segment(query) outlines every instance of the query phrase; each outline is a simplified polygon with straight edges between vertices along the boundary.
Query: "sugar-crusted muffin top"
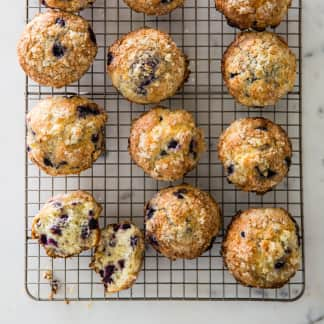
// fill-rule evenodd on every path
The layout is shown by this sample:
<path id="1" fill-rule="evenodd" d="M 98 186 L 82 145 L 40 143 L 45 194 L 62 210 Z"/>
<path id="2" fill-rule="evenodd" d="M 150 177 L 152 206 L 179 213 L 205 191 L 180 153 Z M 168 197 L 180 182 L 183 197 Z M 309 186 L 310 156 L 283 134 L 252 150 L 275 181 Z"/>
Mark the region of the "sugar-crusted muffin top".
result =
<path id="1" fill-rule="evenodd" d="M 92 5 L 96 0 L 41 0 L 41 3 L 45 6 L 51 8 L 58 9 L 70 12 L 76 12 L 84 9 Z"/>
<path id="2" fill-rule="evenodd" d="M 182 6 L 184 4 L 184 0 L 124 0 L 125 3 L 132 9 L 138 12 L 145 13 L 149 15 L 158 15 L 156 16 L 164 15 L 169 13 L 178 7 Z"/>
<path id="3" fill-rule="evenodd" d="M 89 23 L 84 18 L 64 11 L 48 10 L 47 12 L 38 14 L 26 27 L 19 41 L 17 50 L 20 64 L 29 77 L 41 85 L 59 88 L 72 83 L 80 79 L 83 74 L 88 70 L 97 53 L 97 45 L 95 35 Z"/>
<path id="4" fill-rule="evenodd" d="M 238 213 L 229 226 L 223 243 L 222 252 L 226 266 L 238 281 L 244 285 L 262 288 L 277 288 L 283 286 L 296 272 L 299 268 L 301 253 L 299 242 L 298 226 L 291 216 L 284 209 L 278 208 L 257 208 Z"/>
<path id="5" fill-rule="evenodd" d="M 99 240 L 99 234 L 98 221 L 102 208 L 89 193 L 82 191 L 77 191 L 56 196 L 50 199 L 43 207 L 38 214 L 34 217 L 32 225 L 32 238 L 38 239 L 40 244 L 44 247 L 48 256 L 53 257 L 70 257 L 78 254 L 95 246 Z"/>
<path id="6" fill-rule="evenodd" d="M 215 0 L 216 8 L 224 14 L 227 19 L 229 24 L 240 29 L 245 29 L 252 28 L 258 30 L 264 30 L 267 26 L 276 27 L 284 19 L 291 4 L 292 0 Z"/>
<path id="7" fill-rule="evenodd" d="M 67 97 L 62 97 L 58 96 L 45 99 L 39 102 L 39 104 L 30 111 L 27 116 L 27 148 L 30 159 L 34 162 L 44 171 L 52 176 L 79 173 L 84 170 L 91 167 L 94 161 L 103 153 L 105 146 L 104 128 L 107 117 L 106 112 L 95 103 L 84 97 L 75 96 Z"/>
<path id="8" fill-rule="evenodd" d="M 217 204 L 209 194 L 197 188 L 185 184 L 160 190 L 147 204 L 145 209 L 146 225 L 146 237 L 149 243 L 159 252 L 171 259 L 183 258 L 190 259 L 197 258 L 212 246 L 215 237 L 219 232 L 221 224 L 220 210 Z"/>
<path id="9" fill-rule="evenodd" d="M 124 97 L 133 102 L 141 104 L 153 103 L 157 103 L 173 95 L 183 84 L 189 75 L 187 59 L 168 34 L 152 28 L 143 28 L 138 30 L 130 32 L 114 43 L 108 50 L 108 55 L 107 59 L 108 65 L 108 72 L 112 80 L 112 84 Z"/>
<path id="10" fill-rule="evenodd" d="M 222 66 L 222 70 L 224 81 L 231 95 L 240 103 L 247 106 L 264 106 L 273 105 L 288 92 L 292 90 L 296 79 L 296 58 L 293 52 L 289 48 L 285 41 L 279 36 L 270 32 L 245 32 L 238 35 L 236 39 L 228 48 L 223 57 Z"/>
<path id="11" fill-rule="evenodd" d="M 189 112 L 181 109 L 175 110 L 171 110 L 161 107 L 157 107 L 147 112 L 142 115 L 132 123 L 129 145 L 129 151 L 134 161 L 141 167 L 153 178 L 161 180 L 170 181 L 182 178 L 188 172 L 196 166 L 201 155 L 205 150 L 205 145 L 204 136 L 202 130 L 196 127 L 193 117 Z"/>
<path id="12" fill-rule="evenodd" d="M 226 129 L 220 137 L 218 148 L 218 155 L 225 168 L 228 180 L 244 191 L 254 191 L 259 193 L 263 193 L 268 191 L 283 180 L 289 170 L 292 154 L 292 147 L 289 139 L 285 131 L 278 125 L 265 118 L 245 118 L 235 121 Z"/>

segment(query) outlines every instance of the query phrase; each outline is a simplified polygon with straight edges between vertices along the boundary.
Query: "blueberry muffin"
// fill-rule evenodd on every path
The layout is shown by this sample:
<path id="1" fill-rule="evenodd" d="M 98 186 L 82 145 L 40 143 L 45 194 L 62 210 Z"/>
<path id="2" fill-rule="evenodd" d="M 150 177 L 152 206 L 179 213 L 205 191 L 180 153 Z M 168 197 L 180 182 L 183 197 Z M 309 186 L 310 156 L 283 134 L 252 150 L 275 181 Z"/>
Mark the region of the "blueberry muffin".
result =
<path id="1" fill-rule="evenodd" d="M 222 65 L 222 72 L 225 83 L 231 95 L 241 104 L 247 106 L 265 106 L 274 105 L 285 95 L 293 89 L 296 78 L 296 57 L 282 38 L 275 34 L 270 32 L 245 32 L 238 35 L 236 39 L 229 47 L 223 56 Z"/>
<path id="2" fill-rule="evenodd" d="M 43 5 L 49 8 L 59 9 L 65 11 L 72 12 L 76 12 L 84 9 L 92 5 L 95 1 L 96 0 L 40 0 Z"/>
<path id="3" fill-rule="evenodd" d="M 84 170 L 90 168 L 93 164 L 105 150 L 105 143 L 104 128 L 107 117 L 107 113 L 95 103 L 83 97 L 73 96 L 69 97 L 53 97 L 43 100 L 27 114 L 27 149 L 29 158 L 46 173 L 53 176 L 73 174 L 77 174 Z"/>
<path id="4" fill-rule="evenodd" d="M 262 118 L 243 118 L 232 123 L 223 133 L 220 137 L 218 148 L 218 155 L 225 168 L 227 176 L 229 182 L 234 184 L 243 191 L 252 191 L 262 194 L 270 190 L 283 180 L 287 174 L 291 163 L 292 151 L 291 143 L 285 131 L 279 126 L 269 120 Z"/>
<path id="5" fill-rule="evenodd" d="M 237 281 L 246 286 L 261 288 L 279 288 L 286 284 L 299 268 L 301 256 L 299 240 L 298 226 L 291 216 L 284 209 L 278 208 L 260 208 L 258 209 L 250 209 L 243 212 L 239 212 L 233 219 L 227 230 L 222 246 L 222 253 L 225 264 Z"/>
<path id="6" fill-rule="evenodd" d="M 261 31 L 269 26 L 274 28 L 279 25 L 286 15 L 289 7 L 291 6 L 291 0 L 221 0 L 215 0 L 216 8 L 225 15 L 229 25 L 242 29 L 247 29 L 252 28 L 256 30 Z"/>
<path id="7" fill-rule="evenodd" d="M 141 269 L 145 248 L 143 235 L 139 228 L 128 222 L 122 222 L 124 223 L 109 225 L 108 227 L 101 231 L 101 238 L 99 243 L 95 250 L 94 256 L 90 265 L 90 267 L 99 273 L 105 286 L 105 291 L 108 293 L 114 293 L 131 287 L 135 281 Z"/>
<path id="8" fill-rule="evenodd" d="M 187 58 L 177 46 L 169 35 L 156 29 L 144 28 L 131 32 L 115 42 L 108 50 L 107 62 L 108 68 L 108 72 L 112 80 L 112 84 L 120 93 L 130 101 L 141 104 L 157 103 L 174 95 L 187 79 L 189 73 Z"/>
<path id="9" fill-rule="evenodd" d="M 173 260 L 180 258 L 189 259 L 196 258 L 212 247 L 215 237 L 219 233 L 221 225 L 221 219 L 220 210 L 217 204 L 211 196 L 207 193 L 189 185 L 185 184 L 160 190 L 146 205 L 145 209 L 146 225 L 146 238 L 153 248 L 167 257 Z"/>
<path id="10" fill-rule="evenodd" d="M 33 219 L 32 228 L 32 238 L 37 239 L 44 248 L 48 256 L 65 258 L 77 255 L 83 251 L 90 249 L 98 244 L 100 237 L 100 232 L 98 226 L 98 221 L 102 208 L 89 193 L 82 191 L 77 191 L 70 193 L 56 196 L 50 199 Z"/>
<path id="11" fill-rule="evenodd" d="M 129 142 L 129 152 L 134 162 L 153 178 L 158 180 L 171 181 L 179 179 L 194 168 L 197 164 L 201 155 L 205 150 L 205 144 L 203 131 L 196 127 L 193 117 L 190 113 L 184 110 L 171 110 L 161 107 L 156 107 L 143 114 L 137 119 L 132 122 L 131 132 Z"/>
<path id="12" fill-rule="evenodd" d="M 184 4 L 184 0 L 124 0 L 125 3 L 132 9 L 137 12 L 144 13 L 148 15 L 157 15 L 155 16 L 165 15 L 169 13 L 178 7 L 182 6 Z"/>
<path id="13" fill-rule="evenodd" d="M 21 66 L 27 75 L 36 82 L 44 86 L 48 86 L 60 88 L 79 80 L 86 72 L 92 63 L 97 53 L 97 45 L 95 35 L 89 23 L 81 17 L 62 11 L 49 10 L 47 12 L 39 14 L 27 25 L 19 41 L 17 49 L 19 61 Z"/>

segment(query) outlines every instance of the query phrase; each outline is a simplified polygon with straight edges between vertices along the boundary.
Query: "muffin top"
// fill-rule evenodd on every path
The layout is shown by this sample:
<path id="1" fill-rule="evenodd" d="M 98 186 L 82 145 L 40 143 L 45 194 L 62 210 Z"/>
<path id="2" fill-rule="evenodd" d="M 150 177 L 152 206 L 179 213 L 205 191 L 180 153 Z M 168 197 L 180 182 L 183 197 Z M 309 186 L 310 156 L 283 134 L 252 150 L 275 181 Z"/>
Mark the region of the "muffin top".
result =
<path id="1" fill-rule="evenodd" d="M 220 137 L 218 148 L 218 155 L 225 168 L 228 180 L 244 191 L 254 191 L 258 193 L 265 193 L 281 182 L 288 172 L 291 163 L 292 147 L 289 139 L 286 133 L 280 126 L 275 124 L 269 120 L 262 118 L 243 118 L 232 123 L 223 133 Z"/>
<path id="2" fill-rule="evenodd" d="M 141 269 L 145 247 L 143 234 L 138 227 L 128 222 L 122 222 L 124 223 L 110 225 L 101 231 L 101 236 L 100 241 L 95 250 L 94 256 L 90 265 L 95 271 L 99 273 L 105 286 L 105 291 L 108 293 L 115 293 L 124 289 L 130 288 L 136 280 L 137 276 Z"/>
<path id="3" fill-rule="evenodd" d="M 108 55 L 107 59 L 108 65 L 108 72 L 112 80 L 113 85 L 124 97 L 133 102 L 141 104 L 157 103 L 174 95 L 187 79 L 189 73 L 188 68 L 188 63 L 186 57 L 168 34 L 152 28 L 144 28 L 131 32 L 115 42 L 108 50 Z"/>
<path id="4" fill-rule="evenodd" d="M 158 15 L 156 16 L 164 15 L 169 13 L 178 7 L 182 6 L 184 2 L 184 0 L 124 0 L 124 1 L 129 7 L 135 11 L 147 14 L 148 15 Z"/>
<path id="5" fill-rule="evenodd" d="M 266 106 L 276 104 L 279 99 L 293 89 L 296 78 L 296 57 L 282 38 L 275 34 L 270 32 L 245 32 L 238 35 L 235 41 L 228 48 L 223 57 L 222 66 L 222 70 L 224 81 L 231 95 L 240 103 L 247 106 Z"/>
<path id="6" fill-rule="evenodd" d="M 264 288 L 278 288 L 282 286 L 295 274 L 299 267 L 301 254 L 299 242 L 298 226 L 291 216 L 284 209 L 278 208 L 257 208 L 238 213 L 233 219 L 229 226 L 223 243 L 222 252 L 225 264 L 237 280 L 244 285 L 253 287 Z"/>
<path id="7" fill-rule="evenodd" d="M 224 14 L 231 26 L 242 29 L 247 29 L 252 28 L 260 31 L 264 30 L 267 26 L 275 27 L 280 24 L 287 14 L 288 9 L 291 5 L 291 0 L 215 0 L 216 8 Z"/>
<path id="8" fill-rule="evenodd" d="M 47 12 L 38 14 L 26 27 L 19 41 L 17 49 L 19 61 L 26 74 L 36 82 L 42 85 L 59 88 L 72 83 L 80 79 L 83 74 L 88 70 L 97 53 L 96 37 L 89 23 L 81 17 L 62 11 L 48 10 Z"/>
<path id="9" fill-rule="evenodd" d="M 84 9 L 92 5 L 95 1 L 96 0 L 41 0 L 41 3 L 45 6 L 51 8 L 58 9 L 70 12 L 76 12 Z"/>
<path id="10" fill-rule="evenodd" d="M 186 184 L 181 185 L 160 190 L 147 204 L 145 209 L 146 223 L 146 237 L 148 241 L 156 250 L 172 260 L 179 258 L 192 259 L 198 257 L 212 246 L 215 237 L 219 232 L 221 224 L 220 210 L 217 204 L 214 200 L 208 193 Z"/>
<path id="11" fill-rule="evenodd" d="M 42 169 L 46 173 L 53 176 L 71 174 L 77 174 L 86 169 L 91 167 L 93 163 L 104 151 L 105 145 L 104 128 L 107 118 L 107 114 L 95 103 L 84 97 L 72 96 L 70 97 L 53 97 L 40 101 L 39 104 L 30 111 L 27 116 L 27 149 L 29 158 Z"/>
<path id="12" fill-rule="evenodd" d="M 98 227 L 98 221 L 102 208 L 89 193 L 82 191 L 78 191 L 65 194 L 59 195 L 52 198 L 46 203 L 38 214 L 34 217 L 32 225 L 32 239 L 38 239 L 40 244 L 43 245 L 48 256 L 53 257 L 69 257 L 76 255 L 97 245 L 100 233 Z"/>
<path id="13" fill-rule="evenodd" d="M 205 150 L 205 144 L 202 130 L 196 127 L 193 117 L 190 113 L 184 110 L 171 110 L 161 107 L 157 107 L 147 112 L 142 115 L 132 123 L 129 145 L 129 150 L 133 160 L 141 167 L 152 177 L 159 180 L 172 181 L 181 178 L 196 166 L 201 155 Z"/>

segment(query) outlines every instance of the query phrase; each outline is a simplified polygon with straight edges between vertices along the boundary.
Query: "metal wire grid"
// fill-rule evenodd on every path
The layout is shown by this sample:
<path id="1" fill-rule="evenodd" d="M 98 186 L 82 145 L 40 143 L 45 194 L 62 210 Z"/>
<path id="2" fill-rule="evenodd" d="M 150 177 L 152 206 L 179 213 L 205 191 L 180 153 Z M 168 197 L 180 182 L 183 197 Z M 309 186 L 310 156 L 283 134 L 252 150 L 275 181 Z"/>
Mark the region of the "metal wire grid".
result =
<path id="1" fill-rule="evenodd" d="M 286 39 L 298 58 L 298 79 L 293 91 L 273 107 L 261 109 L 248 109 L 235 103 L 223 83 L 220 66 L 222 54 L 235 36 L 237 30 L 228 26 L 221 14 L 216 11 L 213 0 L 186 0 L 185 8 L 180 8 L 169 15 L 157 18 L 135 13 L 125 6 L 122 0 L 97 0 L 93 8 L 85 10 L 82 15 L 92 22 L 99 46 L 99 53 L 93 66 L 79 82 L 60 90 L 37 85 L 30 79 L 26 79 L 26 113 L 41 99 L 49 95 L 72 93 L 84 94 L 105 107 L 109 114 L 109 121 L 106 129 L 107 153 L 95 163 L 92 169 L 85 171 L 79 176 L 49 177 L 26 159 L 26 258 L 25 281 L 27 293 L 36 300 L 49 300 L 49 286 L 42 273 L 51 269 L 62 285 L 53 300 L 156 300 L 172 299 L 195 300 L 243 300 L 290 301 L 298 299 L 304 291 L 304 260 L 296 276 L 284 288 L 267 290 L 247 288 L 238 284 L 224 267 L 220 255 L 220 244 L 223 236 L 218 237 L 212 249 L 195 260 L 180 260 L 172 262 L 148 247 L 142 271 L 134 288 L 113 295 L 105 296 L 103 287 L 98 276 L 88 268 L 92 252 L 85 252 L 79 256 L 64 260 L 48 258 L 37 242 L 31 239 L 31 220 L 49 197 L 59 193 L 80 189 L 90 191 L 104 207 L 100 222 L 101 226 L 124 219 L 130 219 L 143 229 L 143 205 L 157 190 L 171 184 L 153 181 L 131 162 L 127 149 L 127 143 L 131 120 L 150 107 L 130 103 L 122 98 L 113 88 L 105 72 L 107 46 L 125 33 L 143 26 L 158 28 L 169 33 L 189 57 L 191 73 L 190 79 L 181 91 L 162 105 L 170 107 L 183 107 L 194 114 L 199 126 L 204 129 L 209 149 L 200 162 L 197 168 L 185 177 L 184 181 L 190 183 L 210 192 L 220 204 L 224 215 L 224 229 L 237 211 L 251 207 L 274 206 L 286 208 L 295 218 L 301 229 L 301 241 L 303 246 L 303 215 L 301 145 L 301 0 L 294 0 L 285 21 L 275 31 Z M 293 146 L 293 162 L 288 176 L 282 184 L 263 196 L 242 192 L 227 183 L 222 167 L 217 159 L 216 146 L 220 133 L 234 120 L 246 116 L 264 116 L 282 125 L 290 136 Z M 38 0 L 27 0 L 26 21 L 42 10 Z"/>

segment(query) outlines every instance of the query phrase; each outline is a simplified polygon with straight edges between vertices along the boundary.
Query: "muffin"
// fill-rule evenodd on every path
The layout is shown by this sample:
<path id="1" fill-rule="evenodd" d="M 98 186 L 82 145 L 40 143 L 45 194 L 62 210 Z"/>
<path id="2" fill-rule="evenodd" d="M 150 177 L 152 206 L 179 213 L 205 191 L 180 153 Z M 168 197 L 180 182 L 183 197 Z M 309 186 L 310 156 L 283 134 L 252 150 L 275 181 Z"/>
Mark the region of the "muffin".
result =
<path id="1" fill-rule="evenodd" d="M 124 0 L 125 3 L 132 9 L 137 12 L 144 13 L 148 15 L 157 15 L 155 16 L 165 15 L 169 13 L 178 7 L 182 6 L 184 4 L 184 0 Z"/>
<path id="2" fill-rule="evenodd" d="M 141 269 L 145 248 L 143 235 L 139 228 L 128 222 L 122 222 L 124 223 L 110 225 L 102 231 L 100 241 L 95 251 L 90 267 L 99 273 L 105 286 L 105 291 L 108 293 L 114 293 L 131 287 L 135 281 Z"/>
<path id="3" fill-rule="evenodd" d="M 37 15 L 26 27 L 19 41 L 17 49 L 19 62 L 26 74 L 34 81 L 44 86 L 49 86 L 57 88 L 61 88 L 78 80 L 86 73 L 93 61 L 97 53 L 97 45 L 95 35 L 89 23 L 81 17 L 62 11 L 49 10 L 49 11 Z"/>
<path id="4" fill-rule="evenodd" d="M 37 239 L 44 248 L 48 256 L 65 258 L 77 255 L 83 251 L 91 249 L 98 244 L 100 237 L 100 232 L 98 226 L 98 221 L 102 208 L 89 193 L 82 191 L 77 191 L 71 193 L 59 195 L 51 198 L 34 218 L 32 224 L 32 238 Z"/>
<path id="5" fill-rule="evenodd" d="M 236 39 L 229 47 L 223 56 L 222 65 L 222 72 L 224 81 L 231 95 L 241 104 L 247 106 L 265 106 L 274 105 L 285 95 L 293 89 L 296 78 L 296 57 L 282 38 L 275 34 L 270 32 L 245 32 L 238 35 Z"/>
<path id="6" fill-rule="evenodd" d="M 259 31 L 263 30 L 269 26 L 274 28 L 280 24 L 287 14 L 288 9 L 291 5 L 291 0 L 227 0 L 215 0 L 216 8 L 225 15 L 229 25 L 239 28 L 242 30 L 252 28 Z"/>
<path id="7" fill-rule="evenodd" d="M 143 114 L 137 119 L 132 122 L 131 132 L 129 142 L 129 152 L 134 162 L 153 178 L 158 180 L 171 181 L 179 179 L 194 168 L 197 164 L 201 155 L 205 150 L 205 142 L 202 130 L 196 127 L 193 117 L 190 113 L 184 110 L 171 110 L 161 107 L 156 107 Z"/>
<path id="8" fill-rule="evenodd" d="M 233 219 L 227 230 L 222 246 L 222 253 L 225 264 L 237 281 L 246 286 L 261 288 L 279 288 L 286 284 L 299 268 L 301 254 L 299 241 L 298 226 L 291 216 L 284 209 L 278 208 L 259 208 L 257 209 L 250 209 L 243 212 L 239 212 Z"/>
<path id="9" fill-rule="evenodd" d="M 187 79 L 189 74 L 187 58 L 177 46 L 169 35 L 156 29 L 148 28 L 143 28 L 138 30 L 131 32 L 115 42 L 108 50 L 107 62 L 108 68 L 108 72 L 112 80 L 113 86 L 126 98 L 130 101 L 141 104 L 157 103 L 174 95 Z"/>
<path id="10" fill-rule="evenodd" d="M 186 184 L 181 185 L 160 190 L 146 205 L 145 209 L 146 225 L 146 237 L 148 241 L 156 251 L 173 260 L 180 258 L 187 259 L 193 259 L 198 257 L 212 247 L 215 237 L 219 233 L 221 225 L 221 218 L 219 206 L 208 193 Z"/>
<path id="11" fill-rule="evenodd" d="M 292 151 L 291 143 L 285 131 L 278 125 L 264 118 L 243 118 L 232 123 L 223 133 L 220 137 L 218 148 L 218 156 L 226 171 L 228 181 L 244 191 L 252 191 L 262 194 L 270 190 L 283 180 L 287 174 L 291 163 Z"/>
<path id="12" fill-rule="evenodd" d="M 27 114 L 27 149 L 29 158 L 46 173 L 53 176 L 73 174 L 77 174 L 84 170 L 90 168 L 93 164 L 105 150 L 105 143 L 104 128 L 107 117 L 107 113 L 95 103 L 83 97 L 74 96 L 70 97 L 53 97 L 43 100 Z"/>
<path id="13" fill-rule="evenodd" d="M 72 12 L 76 12 L 84 9 L 92 5 L 95 1 L 96 0 L 41 0 L 41 3 L 45 6 L 49 8 L 59 9 L 65 11 Z"/>

